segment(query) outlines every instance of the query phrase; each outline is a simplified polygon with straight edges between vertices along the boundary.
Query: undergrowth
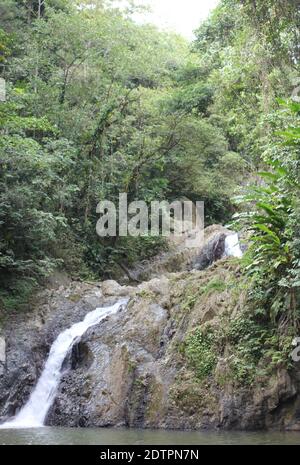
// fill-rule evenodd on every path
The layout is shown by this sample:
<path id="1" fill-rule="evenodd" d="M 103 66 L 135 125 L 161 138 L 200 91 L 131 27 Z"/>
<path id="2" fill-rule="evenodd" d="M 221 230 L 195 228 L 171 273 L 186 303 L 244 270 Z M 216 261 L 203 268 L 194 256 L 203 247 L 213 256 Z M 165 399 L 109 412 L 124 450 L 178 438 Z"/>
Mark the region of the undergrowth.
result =
<path id="1" fill-rule="evenodd" d="M 220 319 L 219 326 L 196 327 L 186 338 L 183 345 L 182 352 L 187 362 L 188 367 L 193 371 L 196 378 L 201 381 L 216 374 L 216 368 L 220 358 L 224 361 L 226 368 L 222 374 L 218 373 L 215 379 L 218 384 L 230 382 L 236 385 L 252 385 L 256 379 L 267 379 L 278 368 L 291 368 L 290 354 L 292 345 L 293 334 L 280 336 L 274 327 L 260 325 L 247 311 L 232 320 Z"/>

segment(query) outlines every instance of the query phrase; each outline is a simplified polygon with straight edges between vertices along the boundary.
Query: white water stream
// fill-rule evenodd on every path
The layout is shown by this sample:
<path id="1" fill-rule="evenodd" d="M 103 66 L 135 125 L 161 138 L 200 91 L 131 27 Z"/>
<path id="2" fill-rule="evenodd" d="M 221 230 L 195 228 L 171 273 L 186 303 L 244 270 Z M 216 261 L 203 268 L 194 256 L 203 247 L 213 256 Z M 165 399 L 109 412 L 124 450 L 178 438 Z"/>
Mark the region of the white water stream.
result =
<path id="1" fill-rule="evenodd" d="M 61 370 L 63 362 L 68 352 L 73 345 L 90 327 L 99 323 L 107 316 L 117 313 L 121 307 L 128 302 L 123 300 L 109 307 L 101 307 L 87 314 L 83 321 L 74 324 L 68 329 L 62 332 L 52 344 L 49 355 L 41 375 L 27 403 L 14 418 L 1 425 L 0 428 L 30 428 L 43 426 L 47 414 L 55 398 L 61 377 Z"/>
<path id="2" fill-rule="evenodd" d="M 230 256 L 237 257 L 239 258 L 243 256 L 243 253 L 240 247 L 239 238 L 237 233 L 233 233 L 233 234 L 228 235 L 225 240 L 225 256 Z"/>

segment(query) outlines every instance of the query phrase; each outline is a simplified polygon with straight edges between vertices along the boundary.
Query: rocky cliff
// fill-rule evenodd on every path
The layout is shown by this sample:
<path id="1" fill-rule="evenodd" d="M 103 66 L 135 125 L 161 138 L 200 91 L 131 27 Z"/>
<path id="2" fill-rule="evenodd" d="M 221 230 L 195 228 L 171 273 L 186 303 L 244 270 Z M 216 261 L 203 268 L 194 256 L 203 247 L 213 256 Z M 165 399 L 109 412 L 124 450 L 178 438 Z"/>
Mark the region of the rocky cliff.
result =
<path id="1" fill-rule="evenodd" d="M 124 426 L 150 428 L 194 428 L 259 429 L 267 428 L 300 429 L 300 376 L 296 366 L 291 372 L 280 366 L 268 368 L 268 358 L 263 353 L 258 357 L 253 341 L 247 340 L 245 326 L 245 290 L 241 281 L 238 261 L 231 259 L 222 259 L 225 235 L 229 232 L 221 227 L 212 227 L 206 233 L 206 243 L 202 249 L 191 255 L 190 251 L 179 250 L 178 256 L 163 255 L 155 264 L 145 264 L 144 276 L 150 279 L 135 286 L 121 285 L 114 281 L 107 281 L 97 284 L 71 282 L 43 292 L 29 313 L 15 315 L 4 324 L 0 341 L 0 414 L 3 420 L 14 415 L 26 401 L 37 380 L 52 342 L 62 330 L 83 319 L 84 315 L 98 306 L 108 305 L 126 296 L 130 298 L 127 308 L 89 329 L 82 339 L 75 344 L 64 362 L 63 373 L 56 399 L 48 414 L 46 424 L 68 426 Z M 139 268 L 138 272 L 140 280 L 143 272 Z"/>

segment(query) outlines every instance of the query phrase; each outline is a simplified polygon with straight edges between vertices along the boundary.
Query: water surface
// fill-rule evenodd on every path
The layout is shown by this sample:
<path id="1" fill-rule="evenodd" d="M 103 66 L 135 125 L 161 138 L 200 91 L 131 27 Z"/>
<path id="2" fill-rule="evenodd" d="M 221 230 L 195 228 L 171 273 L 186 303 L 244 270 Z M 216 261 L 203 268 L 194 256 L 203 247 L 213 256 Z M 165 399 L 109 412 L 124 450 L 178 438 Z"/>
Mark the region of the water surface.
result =
<path id="1" fill-rule="evenodd" d="M 4 429 L 0 430 L 0 445 L 28 445 L 32 444 L 53 445 L 57 444 L 62 445 L 177 445 L 210 445 L 215 444 L 236 445 L 241 444 L 248 445 L 289 445 L 300 444 L 300 433 L 267 432 L 197 432 L 154 430 L 128 429 L 96 428 L 71 428 L 49 427 L 43 427 L 39 428 L 13 429 Z"/>

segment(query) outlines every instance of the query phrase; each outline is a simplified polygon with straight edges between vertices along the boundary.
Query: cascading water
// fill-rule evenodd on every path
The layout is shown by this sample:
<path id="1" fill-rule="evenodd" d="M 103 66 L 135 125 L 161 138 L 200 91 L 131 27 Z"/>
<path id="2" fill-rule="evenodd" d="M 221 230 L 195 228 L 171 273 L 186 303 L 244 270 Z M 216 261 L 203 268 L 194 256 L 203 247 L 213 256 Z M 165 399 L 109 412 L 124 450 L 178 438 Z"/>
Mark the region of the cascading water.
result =
<path id="1" fill-rule="evenodd" d="M 230 257 L 228 256 L 238 257 L 238 258 L 242 257 L 243 253 L 240 247 L 239 238 L 237 233 L 236 233 L 228 235 L 225 239 L 225 251 L 224 255 Z"/>
<path id="2" fill-rule="evenodd" d="M 76 323 L 66 330 L 59 334 L 59 335 L 52 345 L 49 355 L 37 384 L 28 401 L 15 418 L 1 425 L 0 428 L 30 428 L 43 426 L 48 411 L 54 401 L 61 376 L 61 370 L 63 362 L 68 352 L 76 340 L 84 334 L 88 328 L 101 322 L 105 317 L 118 312 L 121 307 L 127 303 L 127 300 L 123 300 L 109 307 L 101 307 L 87 314 L 83 321 Z"/>

